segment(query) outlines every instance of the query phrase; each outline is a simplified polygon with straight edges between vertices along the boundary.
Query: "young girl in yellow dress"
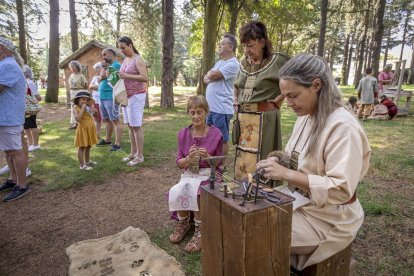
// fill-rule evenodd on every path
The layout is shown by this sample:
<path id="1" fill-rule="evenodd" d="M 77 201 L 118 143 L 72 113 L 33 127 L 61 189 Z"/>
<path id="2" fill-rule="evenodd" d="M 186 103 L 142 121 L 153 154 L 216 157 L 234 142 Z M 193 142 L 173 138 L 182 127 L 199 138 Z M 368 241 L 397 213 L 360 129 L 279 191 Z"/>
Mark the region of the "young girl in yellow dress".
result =
<path id="1" fill-rule="evenodd" d="M 91 145 L 97 144 L 98 140 L 94 121 L 93 114 L 96 111 L 93 106 L 93 100 L 90 93 L 85 90 L 81 90 L 76 93 L 74 100 L 74 112 L 75 118 L 78 124 L 75 135 L 75 144 L 78 148 L 78 157 L 80 165 L 80 170 L 93 170 L 92 166 L 98 164 L 95 162 L 90 160 L 90 151 Z"/>

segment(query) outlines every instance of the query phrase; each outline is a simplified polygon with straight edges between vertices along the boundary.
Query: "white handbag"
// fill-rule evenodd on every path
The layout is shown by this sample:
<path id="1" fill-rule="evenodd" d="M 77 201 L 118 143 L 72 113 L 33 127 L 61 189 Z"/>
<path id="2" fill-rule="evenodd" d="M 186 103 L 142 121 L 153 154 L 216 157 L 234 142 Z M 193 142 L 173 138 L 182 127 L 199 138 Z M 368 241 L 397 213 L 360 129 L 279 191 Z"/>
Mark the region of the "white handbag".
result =
<path id="1" fill-rule="evenodd" d="M 113 90 L 113 96 L 115 104 L 123 106 L 127 106 L 128 102 L 127 93 L 125 86 L 124 79 L 119 79 L 117 83 L 114 85 Z"/>

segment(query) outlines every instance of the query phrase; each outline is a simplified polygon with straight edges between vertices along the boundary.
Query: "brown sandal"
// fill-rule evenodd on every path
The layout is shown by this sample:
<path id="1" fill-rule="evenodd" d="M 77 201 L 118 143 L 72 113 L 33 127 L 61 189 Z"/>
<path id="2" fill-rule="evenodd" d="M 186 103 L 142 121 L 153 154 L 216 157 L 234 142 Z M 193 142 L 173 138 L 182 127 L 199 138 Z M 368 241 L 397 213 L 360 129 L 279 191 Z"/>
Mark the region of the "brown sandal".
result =
<path id="1" fill-rule="evenodd" d="M 186 246 L 185 245 L 184 251 L 191 253 L 197 252 L 201 250 L 202 243 L 201 238 L 201 226 L 196 226 L 195 229 L 194 235 Z"/>
<path id="2" fill-rule="evenodd" d="M 186 219 L 179 221 L 177 225 L 174 233 L 170 235 L 169 240 L 173 243 L 178 243 L 183 240 L 183 239 L 186 235 L 188 232 L 190 228 L 189 219 Z"/>

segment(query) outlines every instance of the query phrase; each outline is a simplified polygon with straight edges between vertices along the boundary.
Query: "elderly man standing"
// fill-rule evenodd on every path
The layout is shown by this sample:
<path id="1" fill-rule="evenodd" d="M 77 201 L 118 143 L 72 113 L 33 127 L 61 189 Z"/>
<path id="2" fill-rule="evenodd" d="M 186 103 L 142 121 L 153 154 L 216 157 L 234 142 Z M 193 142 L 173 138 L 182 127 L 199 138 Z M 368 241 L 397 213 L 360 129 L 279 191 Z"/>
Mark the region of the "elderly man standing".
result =
<path id="1" fill-rule="evenodd" d="M 106 123 L 106 139 L 102 139 L 97 145 L 99 146 L 111 144 L 110 140 L 111 140 L 112 133 L 115 125 L 115 143 L 111 146 L 110 151 L 116 151 L 121 149 L 121 142 L 122 128 L 121 123 L 119 119 L 119 106 L 113 104 L 113 89 L 111 85 L 110 86 L 107 77 L 109 76 L 108 71 L 103 68 L 101 75 L 101 80 L 98 87 L 98 90 L 100 98 L 100 108 L 103 121 Z M 102 55 L 104 62 L 113 67 L 119 72 L 121 66 L 119 62 L 115 60 L 116 55 L 114 49 L 108 48 L 103 50 Z"/>
<path id="2" fill-rule="evenodd" d="M 229 148 L 229 123 L 234 114 L 233 101 L 233 82 L 239 70 L 239 64 L 234 54 L 237 47 L 237 42 L 235 36 L 230 34 L 225 34 L 220 44 L 219 53 L 220 59 L 208 73 L 204 77 L 204 81 L 207 85 L 206 94 L 206 98 L 208 102 L 210 110 L 207 119 L 207 124 L 213 125 L 221 130 L 223 137 L 223 154 L 227 155 Z"/>
<path id="3" fill-rule="evenodd" d="M 26 184 L 26 170 L 28 161 L 27 154 L 23 151 L 22 142 L 22 135 L 25 118 L 25 105 L 26 83 L 24 75 L 21 68 L 17 62 L 15 56 L 19 57 L 13 44 L 11 41 L 0 36 L 0 150 L 6 152 L 6 158 L 10 172 L 10 178 L 0 186 L 0 191 L 13 190 L 2 199 L 6 202 L 20 198 L 30 192 L 30 188 Z"/>

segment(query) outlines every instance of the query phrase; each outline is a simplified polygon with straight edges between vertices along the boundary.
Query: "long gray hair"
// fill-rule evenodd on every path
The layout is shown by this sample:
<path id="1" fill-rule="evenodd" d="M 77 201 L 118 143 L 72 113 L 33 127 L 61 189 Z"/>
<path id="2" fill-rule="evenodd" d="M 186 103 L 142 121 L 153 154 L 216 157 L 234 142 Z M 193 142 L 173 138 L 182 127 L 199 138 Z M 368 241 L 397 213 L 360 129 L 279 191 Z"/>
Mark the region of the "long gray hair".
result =
<path id="1" fill-rule="evenodd" d="M 335 82 L 328 65 L 321 57 L 309 54 L 299 54 L 288 61 L 280 70 L 279 75 L 280 79 L 289 80 L 293 81 L 299 85 L 306 87 L 311 87 L 313 80 L 319 78 L 321 81 L 321 88 L 318 93 L 318 97 L 316 111 L 314 116 L 313 125 L 310 132 L 309 143 L 309 147 L 307 148 L 306 155 L 313 156 L 316 150 L 317 141 L 326 124 L 329 115 L 337 108 L 343 106 L 341 98 L 341 94 Z"/>

